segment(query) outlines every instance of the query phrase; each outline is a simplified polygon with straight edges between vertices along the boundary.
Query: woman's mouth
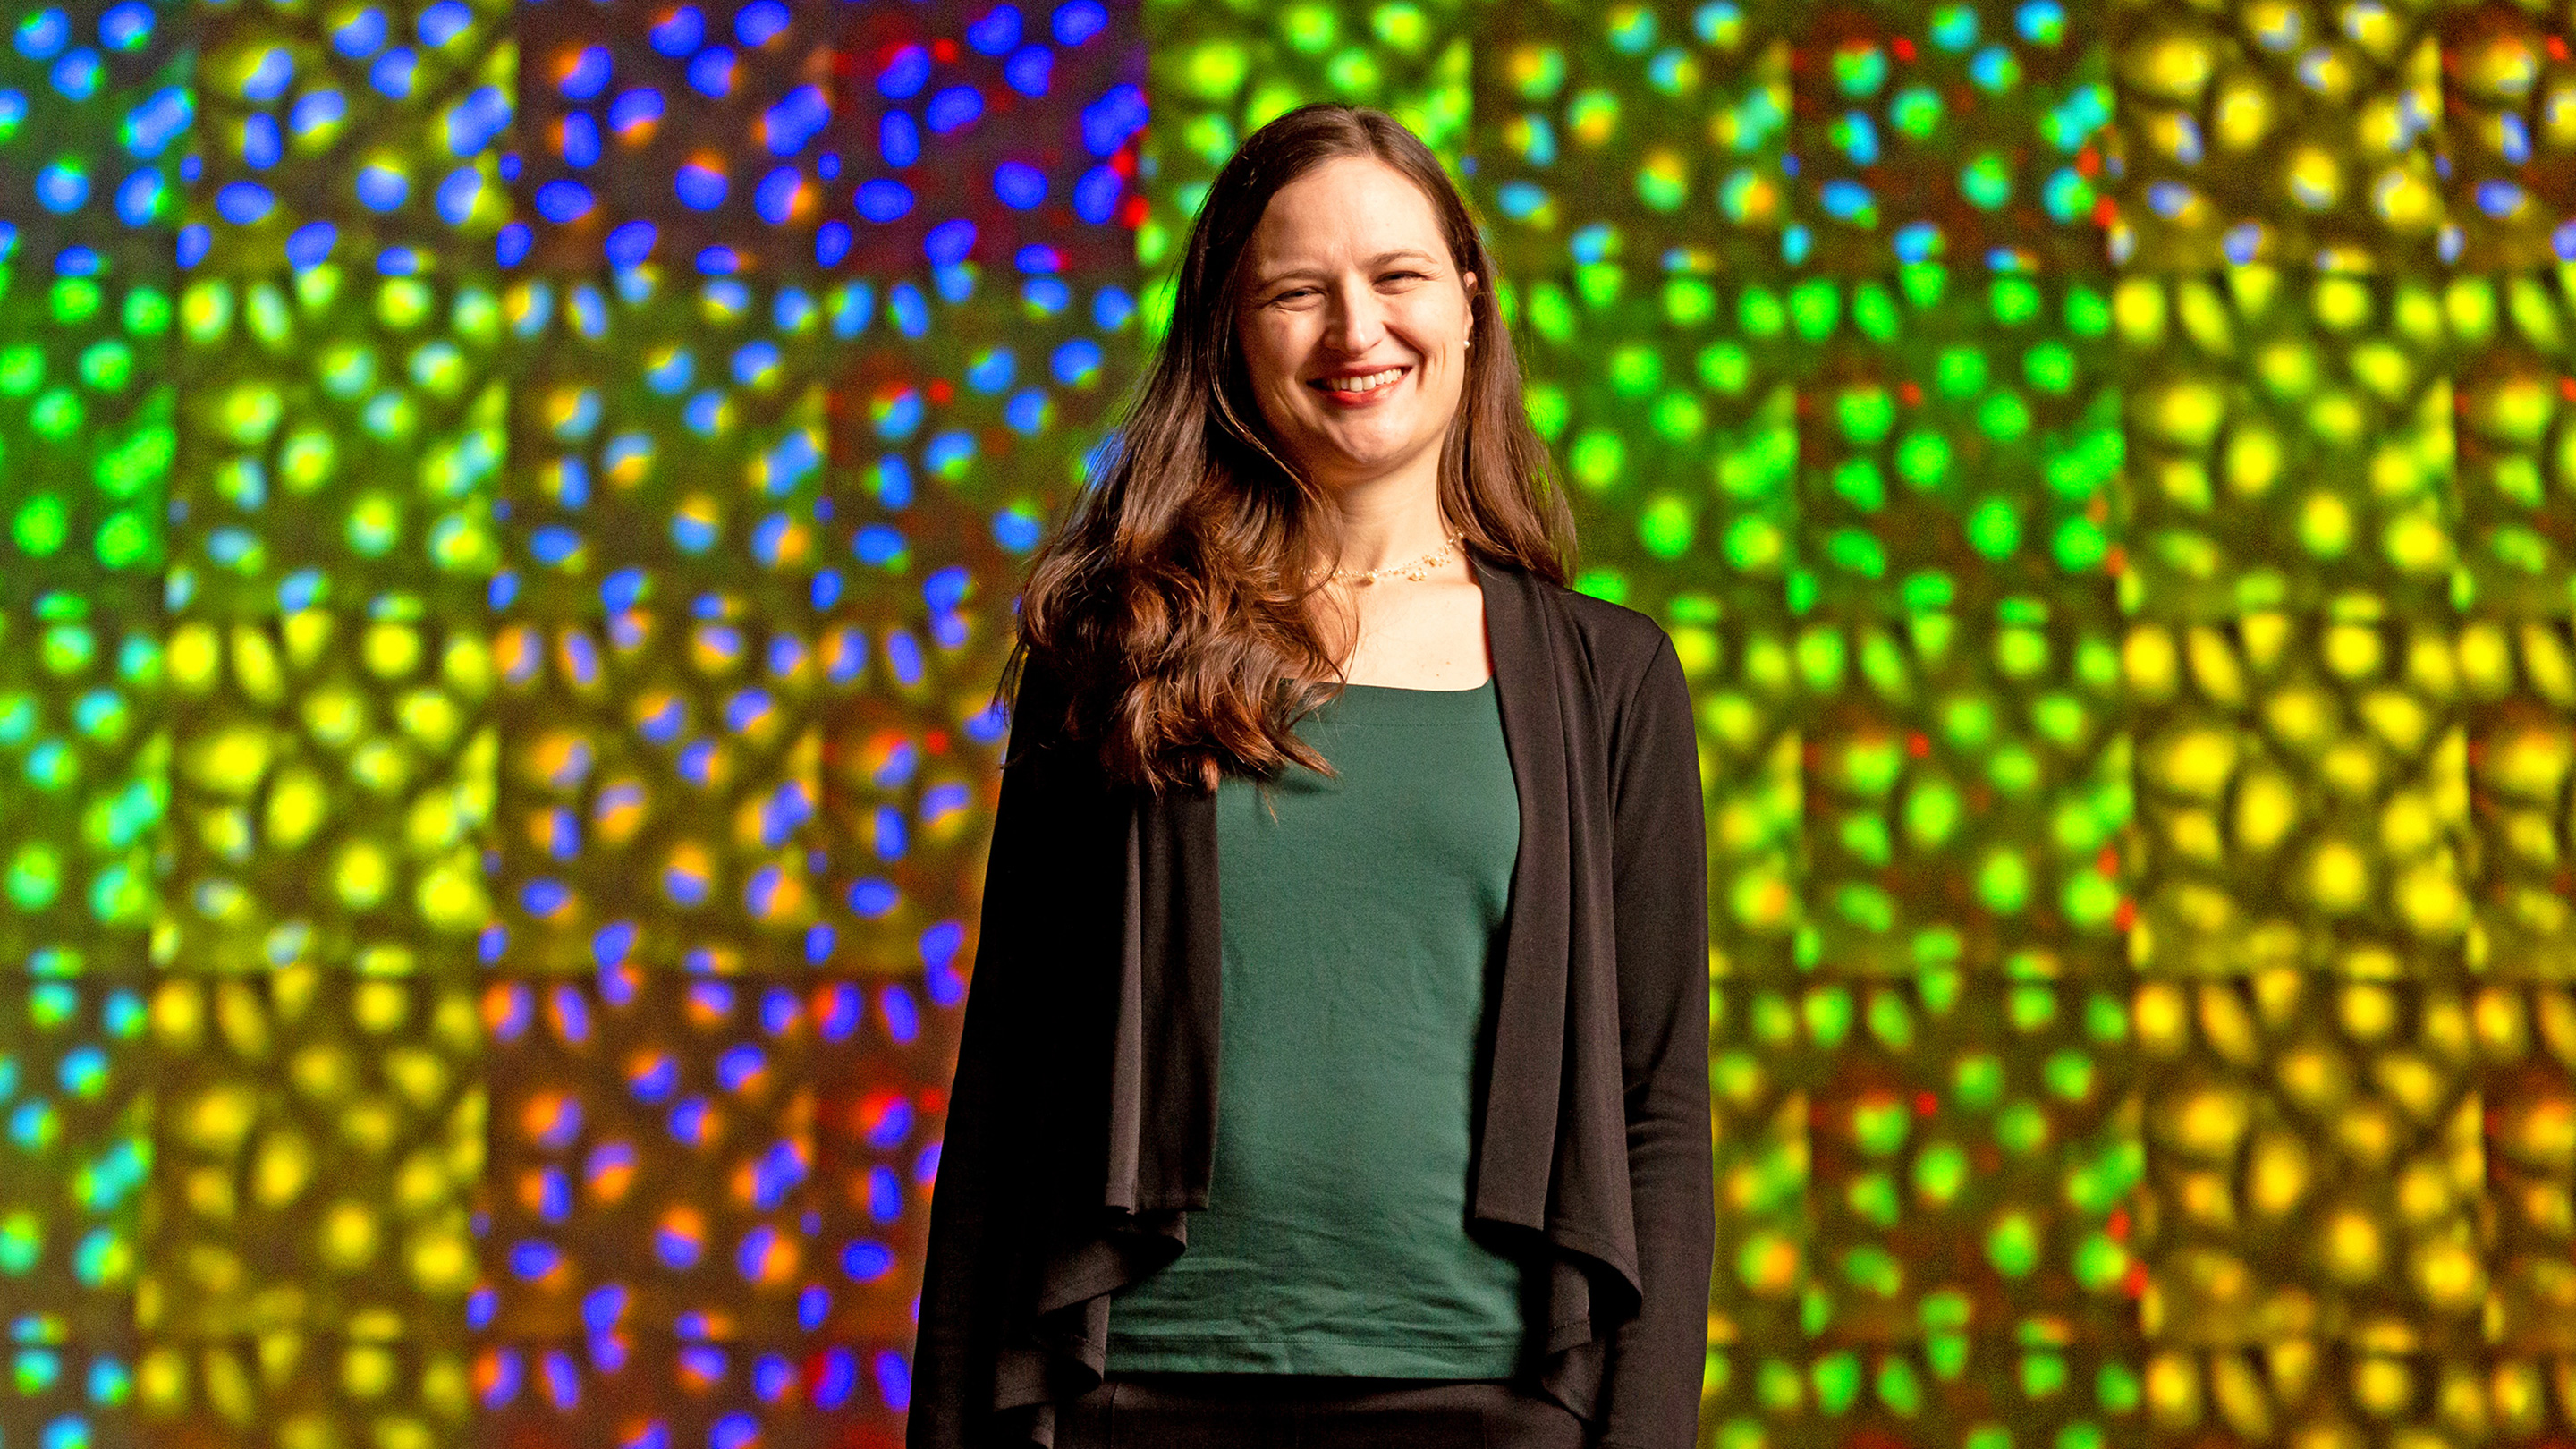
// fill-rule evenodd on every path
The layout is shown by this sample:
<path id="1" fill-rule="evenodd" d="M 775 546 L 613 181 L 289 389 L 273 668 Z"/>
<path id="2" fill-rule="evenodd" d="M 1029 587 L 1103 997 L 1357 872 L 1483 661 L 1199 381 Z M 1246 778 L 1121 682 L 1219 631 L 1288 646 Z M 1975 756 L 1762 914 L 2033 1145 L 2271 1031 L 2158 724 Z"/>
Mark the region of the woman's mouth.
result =
<path id="1" fill-rule="evenodd" d="M 1335 401 L 1346 404 L 1373 400 L 1399 381 L 1409 369 L 1400 365 L 1363 373 L 1331 376 L 1312 380 L 1309 385 L 1322 392 Z"/>

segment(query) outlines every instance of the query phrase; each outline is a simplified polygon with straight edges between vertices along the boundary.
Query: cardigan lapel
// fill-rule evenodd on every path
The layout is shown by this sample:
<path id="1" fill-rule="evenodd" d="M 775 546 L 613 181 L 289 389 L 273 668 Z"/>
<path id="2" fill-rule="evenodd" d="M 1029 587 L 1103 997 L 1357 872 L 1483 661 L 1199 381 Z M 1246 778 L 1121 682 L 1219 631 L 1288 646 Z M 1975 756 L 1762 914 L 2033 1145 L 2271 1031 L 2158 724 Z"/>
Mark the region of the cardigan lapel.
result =
<path id="1" fill-rule="evenodd" d="M 1471 1209 L 1474 1217 L 1544 1231 L 1558 1124 L 1564 1053 L 1570 927 L 1565 883 L 1570 859 L 1565 732 L 1558 701 L 1561 661 L 1534 584 L 1521 569 L 1477 564 L 1468 558 L 1483 590 L 1488 641 L 1506 745 L 1516 783 L 1521 825 L 1496 1003 L 1494 1044 L 1483 1099 Z"/>

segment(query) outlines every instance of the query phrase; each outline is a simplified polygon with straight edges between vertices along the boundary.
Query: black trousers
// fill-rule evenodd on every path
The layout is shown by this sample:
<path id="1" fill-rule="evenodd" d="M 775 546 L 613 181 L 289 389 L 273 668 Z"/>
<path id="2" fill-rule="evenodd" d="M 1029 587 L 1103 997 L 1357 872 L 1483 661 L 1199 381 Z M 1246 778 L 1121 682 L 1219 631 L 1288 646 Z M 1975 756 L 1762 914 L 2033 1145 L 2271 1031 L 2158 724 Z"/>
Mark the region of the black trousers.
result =
<path id="1" fill-rule="evenodd" d="M 1500 1381 L 1432 1381 L 1259 1374 L 1146 1374 L 1115 1377 L 1059 1411 L 1056 1449 L 1583 1449 L 1584 1425 L 1570 1411 L 1532 1389 Z"/>

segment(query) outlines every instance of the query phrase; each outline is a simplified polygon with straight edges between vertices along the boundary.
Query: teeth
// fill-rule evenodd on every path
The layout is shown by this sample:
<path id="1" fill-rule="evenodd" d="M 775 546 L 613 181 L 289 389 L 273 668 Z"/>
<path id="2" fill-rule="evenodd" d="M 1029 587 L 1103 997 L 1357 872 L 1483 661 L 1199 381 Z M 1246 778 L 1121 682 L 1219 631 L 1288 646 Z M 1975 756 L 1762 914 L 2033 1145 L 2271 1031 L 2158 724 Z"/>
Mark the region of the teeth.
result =
<path id="1" fill-rule="evenodd" d="M 1342 392 L 1362 392 L 1372 390 L 1393 381 L 1401 375 L 1402 368 L 1392 368 L 1363 376 L 1326 379 L 1323 384 L 1327 390 Z"/>

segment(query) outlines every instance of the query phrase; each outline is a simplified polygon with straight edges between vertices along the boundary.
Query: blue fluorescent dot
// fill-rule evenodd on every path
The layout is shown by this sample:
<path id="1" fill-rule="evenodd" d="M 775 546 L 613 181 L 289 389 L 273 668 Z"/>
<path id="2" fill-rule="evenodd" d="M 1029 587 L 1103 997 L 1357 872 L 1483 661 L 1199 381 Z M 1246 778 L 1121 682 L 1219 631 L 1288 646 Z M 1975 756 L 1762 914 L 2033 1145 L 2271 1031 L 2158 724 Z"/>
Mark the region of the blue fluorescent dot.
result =
<path id="1" fill-rule="evenodd" d="M 415 25 L 415 33 L 422 44 L 434 49 L 441 48 L 470 28 L 473 22 L 473 14 L 470 8 L 460 0 L 439 0 L 421 14 Z"/>
<path id="2" fill-rule="evenodd" d="M 61 58 L 52 69 L 49 79 L 57 92 L 74 101 L 88 100 L 95 92 L 103 72 L 102 62 L 96 51 L 84 47 L 70 52 Z"/>
<path id="3" fill-rule="evenodd" d="M 890 1411 L 902 1413 L 908 1409 L 911 1389 L 911 1373 L 909 1363 L 899 1351 L 888 1349 L 877 1352 L 874 1363 L 880 1396 Z"/>
<path id="4" fill-rule="evenodd" d="M 914 199 L 911 191 L 900 183 L 887 178 L 878 178 L 865 183 L 858 189 L 855 200 L 857 212 L 870 222 L 888 223 L 904 217 L 912 208 Z"/>
<path id="5" fill-rule="evenodd" d="M 530 553 L 539 563 L 549 566 L 559 565 L 579 554 L 582 548 L 581 536 L 574 530 L 558 525 L 537 529 L 530 539 Z"/>
<path id="6" fill-rule="evenodd" d="M 1034 549 L 1040 540 L 1042 526 L 1035 518 L 1015 510 L 1004 510 L 996 514 L 992 528 L 992 535 L 999 546 L 1009 553 L 1022 554 Z"/>
<path id="7" fill-rule="evenodd" d="M 1095 0 L 1070 0 L 1053 11 L 1050 29 L 1057 42 L 1068 47 L 1080 45 L 1106 28 L 1110 20 L 1105 7 Z"/>
<path id="8" fill-rule="evenodd" d="M 1071 303 L 1071 289 L 1059 278 L 1051 276 L 1038 276 L 1029 278 L 1022 286 L 1021 295 L 1024 306 L 1040 317 L 1053 317 L 1066 309 Z"/>
<path id="9" fill-rule="evenodd" d="M 949 266 L 963 261 L 971 254 L 977 239 L 977 229 L 972 221 L 965 218 L 954 218 L 932 228 L 925 238 L 924 251 L 929 261 L 938 266 Z"/>
<path id="10" fill-rule="evenodd" d="M 193 121 L 193 100 L 186 88 L 174 86 L 156 92 L 129 114 L 125 122 L 126 146 L 129 154 L 146 158 L 157 157 L 174 138 L 186 131 Z M 6 112 L 15 93 L 0 91 L 0 121 L 14 120 Z"/>
<path id="11" fill-rule="evenodd" d="M 680 6 L 649 31 L 649 42 L 655 51 L 667 57 L 678 58 L 694 53 L 704 43 L 705 23 L 702 11 L 694 4 Z"/>
<path id="12" fill-rule="evenodd" d="M 1133 298 L 1122 289 L 1114 286 L 1104 286 L 1095 297 L 1092 312 L 1095 325 L 1104 331 L 1114 332 L 1122 328 L 1135 312 L 1136 304 Z"/>
<path id="13" fill-rule="evenodd" d="M 658 91 L 647 88 L 637 88 L 621 93 L 610 105 L 607 115 L 608 127 L 614 132 L 624 135 L 662 120 L 665 108 L 663 98 Z"/>
<path id="14" fill-rule="evenodd" d="M 535 1280 L 547 1276 L 560 1261 L 560 1254 L 551 1244 L 532 1240 L 514 1244 L 510 1252 L 510 1262 L 513 1273 L 522 1279 Z"/>
<path id="15" fill-rule="evenodd" d="M 409 179 L 400 171 L 384 163 L 370 163 L 359 170 L 353 186 L 357 199 L 370 210 L 380 213 L 393 212 L 404 204 L 409 194 Z"/>
<path id="16" fill-rule="evenodd" d="M 602 155 L 603 143 L 597 122 L 587 112 L 571 112 L 561 121 L 560 153 L 566 164 L 576 169 L 585 169 L 596 163 Z"/>
<path id="17" fill-rule="evenodd" d="M 844 1252 L 842 1262 L 843 1269 L 852 1279 L 862 1282 L 872 1282 L 891 1272 L 896 1262 L 893 1252 L 881 1244 L 863 1241 L 851 1244 Z"/>
<path id="18" fill-rule="evenodd" d="M 569 179 L 555 179 L 539 187 L 535 197 L 535 206 L 541 217 L 558 225 L 570 224 L 590 212 L 593 203 L 592 193 L 585 185 Z"/>
<path id="19" fill-rule="evenodd" d="M 1548 195 L 1545 190 L 1533 183 L 1523 180 L 1513 180 L 1503 184 L 1497 191 L 1497 203 L 1505 216 L 1514 220 L 1526 219 L 1547 203 Z"/>
<path id="20" fill-rule="evenodd" d="M 723 173 L 698 163 L 693 162 L 682 166 L 674 175 L 674 192 L 682 204 L 699 211 L 713 210 L 722 204 L 728 191 L 728 179 Z"/>
<path id="21" fill-rule="evenodd" d="M 898 889 L 888 881 L 878 878 L 864 878 L 854 882 L 847 893 L 848 904 L 853 913 L 864 919 L 880 919 L 891 913 L 900 901 Z M 896 535 L 898 550 L 900 549 L 900 535 Z M 893 530 L 880 530 L 889 533 Z"/>
<path id="22" fill-rule="evenodd" d="M 283 136 L 275 118 L 267 113 L 255 113 L 243 121 L 240 151 L 242 162 L 253 170 L 266 170 L 274 167 L 283 157 Z"/>
<path id="23" fill-rule="evenodd" d="M 327 221 L 317 220 L 297 229 L 290 237 L 285 248 L 287 259 L 293 268 L 300 271 L 316 266 L 328 258 L 338 239 L 337 227 Z"/>
<path id="24" fill-rule="evenodd" d="M 756 49 L 766 44 L 789 27 L 791 17 L 787 7 L 778 0 L 755 0 L 737 13 L 735 24 L 736 38 L 744 47 Z"/>
<path id="25" fill-rule="evenodd" d="M 1111 167 L 1104 165 L 1093 168 L 1076 181 L 1072 198 L 1074 213 L 1084 221 L 1096 225 L 1105 224 L 1112 219 L 1124 185 L 1123 178 Z"/>
<path id="26" fill-rule="evenodd" d="M 881 118 L 879 126 L 879 152 L 885 164 L 897 168 L 910 166 L 919 159 L 921 144 L 918 125 L 909 114 L 899 111 L 891 111 Z"/>
<path id="27" fill-rule="evenodd" d="M 1044 431 L 1047 415 L 1048 395 L 1040 389 L 1026 389 L 1011 398 L 1004 410 L 1004 419 L 1007 426 L 1026 436 L 1034 436 Z"/>
<path id="28" fill-rule="evenodd" d="M 1056 247 L 1042 243 L 1031 243 L 1024 246 L 1015 254 L 1014 263 L 1017 270 L 1025 276 L 1047 275 L 1059 272 L 1064 268 L 1064 257 Z"/>
<path id="29" fill-rule="evenodd" d="M 902 100 L 917 94 L 928 82 L 933 69 L 928 51 L 917 44 L 908 44 L 899 48 L 889 56 L 876 81 L 876 86 L 880 94 L 889 99 Z"/>
<path id="30" fill-rule="evenodd" d="M 203 260 L 211 246 L 211 232 L 203 223 L 193 223 L 181 228 L 174 251 L 177 265 L 183 270 L 192 268 Z M 14 248 L 16 229 L 0 221 L 0 259 L 5 259 Z"/>
<path id="31" fill-rule="evenodd" d="M 344 94 L 337 90 L 318 90 L 299 97 L 289 111 L 287 128 L 301 138 L 343 121 L 348 113 Z"/>
<path id="32" fill-rule="evenodd" d="M 558 89 L 565 97 L 577 101 L 588 101 L 598 96 L 607 86 L 613 72 L 613 58 L 605 47 L 591 46 L 581 51 L 559 81 Z"/>
<path id="33" fill-rule="evenodd" d="M 792 90 L 764 113 L 761 123 L 762 144 L 775 156 L 790 156 L 803 149 L 831 120 L 830 104 L 818 87 L 806 84 Z"/>
<path id="34" fill-rule="evenodd" d="M 158 173 L 146 170 L 133 173 L 120 185 L 116 197 L 116 207 L 119 218 L 131 228 L 149 224 L 162 211 L 163 195 L 162 179 Z M 8 249 L 0 245 L 0 259 L 5 259 Z"/>
<path id="35" fill-rule="evenodd" d="M 1827 183 L 1820 194 L 1826 213 L 1838 220 L 1852 220 L 1874 207 L 1874 196 L 1868 187 L 1854 181 L 1838 179 Z"/>
<path id="36" fill-rule="evenodd" d="M 948 135 L 970 125 L 984 114 L 984 102 L 980 91 L 971 86 L 955 86 L 944 89 L 932 97 L 925 110 L 925 122 L 935 134 Z"/>
<path id="37" fill-rule="evenodd" d="M 754 209 L 761 219 L 774 225 L 783 224 L 791 219 L 796 201 L 802 187 L 802 175 L 793 167 L 779 167 L 764 176 L 754 192 Z"/>
<path id="38" fill-rule="evenodd" d="M 1017 360 L 1008 348 L 992 348 L 985 351 L 971 361 L 966 373 L 967 384 L 971 389 L 984 394 L 997 394 L 1009 387 L 1015 376 Z"/>
<path id="39" fill-rule="evenodd" d="M 860 562 L 872 566 L 882 566 L 905 553 L 906 544 L 903 534 L 893 528 L 882 525 L 872 525 L 860 530 L 853 542 L 853 552 Z"/>
<path id="40" fill-rule="evenodd" d="M 1046 95 L 1051 85 L 1054 54 L 1047 47 L 1031 45 L 1018 50 L 1004 63 L 1003 74 L 1005 83 L 1020 94 L 1034 98 Z"/>
<path id="41" fill-rule="evenodd" d="M 108 9 L 100 18 L 97 31 L 101 43 L 118 52 L 130 52 L 141 48 L 148 43 L 155 29 L 155 20 L 152 9 L 138 0 L 126 0 Z"/>
<path id="42" fill-rule="evenodd" d="M 483 180 L 481 173 L 471 166 L 458 167 L 441 180 L 435 195 L 435 207 L 442 220 L 452 226 L 462 226 L 471 218 L 482 192 Z"/>
<path id="43" fill-rule="evenodd" d="M 1106 157 L 1116 152 L 1128 138 L 1144 127 L 1151 111 L 1142 91 L 1132 84 L 1121 84 L 1084 108 L 1080 118 L 1085 147 L 1095 156 Z"/>
<path id="44" fill-rule="evenodd" d="M 223 219 L 235 225 L 251 225 L 264 218 L 273 207 L 274 197 L 266 187 L 247 181 L 236 181 L 221 188 L 216 197 L 216 212 Z"/>
<path id="45" fill-rule="evenodd" d="M 650 257 L 657 240 L 657 230 L 651 221 L 639 218 L 622 224 L 610 232 L 604 243 L 604 254 L 613 267 L 625 268 L 639 265 Z"/>
<path id="46" fill-rule="evenodd" d="M 14 46 L 18 53 L 31 60 L 46 60 L 57 54 L 70 41 L 71 25 L 67 13 L 59 8 L 49 8 L 29 15 L 20 22 L 14 35 Z"/>
<path id="47" fill-rule="evenodd" d="M 293 79 L 294 63 L 292 55 L 283 48 L 273 47 L 263 52 L 242 80 L 241 93 L 244 98 L 255 102 L 266 103 L 279 99 Z"/>
<path id="48" fill-rule="evenodd" d="M 362 59 L 381 48 L 389 36 L 390 27 L 382 9 L 370 6 L 350 18 L 334 30 L 332 40 L 334 48 L 346 58 Z"/>
<path id="49" fill-rule="evenodd" d="M 1075 337 L 1059 345 L 1050 356 L 1051 371 L 1058 382 L 1069 385 L 1078 385 L 1091 379 L 1101 367 L 1103 355 L 1099 346 L 1086 338 Z"/>
<path id="50" fill-rule="evenodd" d="M 2521 188 L 2508 181 L 2496 178 L 2479 182 L 2474 194 L 2477 205 L 2487 216 L 2500 219 L 2510 217 L 2521 208 L 2525 195 Z"/>
<path id="51" fill-rule="evenodd" d="M 845 222 L 834 219 L 825 222 L 817 231 L 815 239 L 815 259 L 818 266 L 828 268 L 838 265 L 847 255 L 853 243 L 853 233 Z"/>
<path id="52" fill-rule="evenodd" d="M 381 94 L 394 99 L 407 99 L 413 91 L 417 77 L 418 61 L 416 53 L 408 49 L 397 49 L 386 52 L 370 68 L 369 77 L 371 86 Z"/>
<path id="53" fill-rule="evenodd" d="M 478 154 L 487 148 L 511 122 L 512 107 L 509 95 L 498 86 L 480 86 L 448 109 L 445 118 L 446 143 L 451 156 L 462 158 Z M 575 112 L 587 123 L 587 116 Z"/>
<path id="54" fill-rule="evenodd" d="M 993 189 L 997 198 L 1012 209 L 1023 211 L 1034 209 L 1045 201 L 1047 190 L 1046 176 L 1036 168 L 1020 162 L 1002 162 L 993 173 Z"/>
<path id="55" fill-rule="evenodd" d="M 965 32 L 968 46 L 979 54 L 987 56 L 1002 56 L 1018 46 L 1022 36 L 1022 16 L 1016 7 L 1007 4 L 996 6 L 984 16 L 970 24 Z"/>
<path id="56" fill-rule="evenodd" d="M 692 88 L 711 98 L 724 98 L 733 90 L 736 57 L 732 51 L 718 47 L 711 47 L 694 55 L 687 68 L 687 79 Z"/>

